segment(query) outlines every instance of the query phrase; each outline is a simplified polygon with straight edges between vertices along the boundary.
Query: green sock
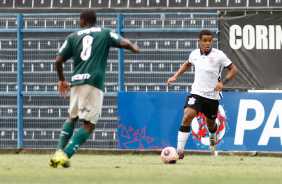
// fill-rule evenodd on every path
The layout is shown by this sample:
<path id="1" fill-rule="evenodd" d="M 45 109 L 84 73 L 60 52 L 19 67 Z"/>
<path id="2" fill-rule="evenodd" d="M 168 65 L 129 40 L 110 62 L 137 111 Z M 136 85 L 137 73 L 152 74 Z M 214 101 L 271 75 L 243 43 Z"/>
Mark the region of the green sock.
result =
<path id="1" fill-rule="evenodd" d="M 74 154 L 83 143 L 87 140 L 89 136 L 88 132 L 84 129 L 83 128 L 79 128 L 77 132 L 74 134 L 69 143 L 63 151 L 67 154 L 69 158 Z"/>
<path id="2" fill-rule="evenodd" d="M 73 124 L 66 122 L 63 125 L 63 126 L 61 130 L 59 141 L 57 149 L 64 149 L 66 146 L 70 138 L 72 137 L 74 129 L 74 124 Z"/>

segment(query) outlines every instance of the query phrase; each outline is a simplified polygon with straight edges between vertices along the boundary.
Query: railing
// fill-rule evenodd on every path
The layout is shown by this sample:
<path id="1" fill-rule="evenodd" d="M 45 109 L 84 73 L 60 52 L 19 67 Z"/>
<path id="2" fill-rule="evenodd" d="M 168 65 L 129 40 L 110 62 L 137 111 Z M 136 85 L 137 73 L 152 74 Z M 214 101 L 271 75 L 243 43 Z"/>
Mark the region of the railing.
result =
<path id="1" fill-rule="evenodd" d="M 1 105 L 0 112 L 0 147 L 32 147 L 36 148 L 47 147 L 51 148 L 56 147 L 58 141 L 60 129 L 68 115 L 68 100 L 60 99 L 57 94 L 57 85 L 58 79 L 54 63 L 56 54 L 63 43 L 67 35 L 79 29 L 79 14 L 0 14 L 0 100 Z M 191 51 L 198 48 L 198 32 L 203 29 L 210 29 L 214 34 L 214 43 L 213 47 L 217 48 L 217 41 L 218 15 L 213 13 L 164 13 L 134 14 L 128 13 L 126 14 L 97 14 L 97 26 L 102 26 L 114 29 L 120 34 L 133 42 L 137 42 L 141 50 L 138 55 L 122 49 L 111 48 L 109 55 L 105 83 L 105 95 L 101 117 L 97 123 L 95 131 L 83 147 L 90 148 L 117 148 L 117 91 L 189 91 L 194 78 L 194 67 L 181 76 L 172 88 L 167 87 L 166 82 L 168 78 L 172 76 L 187 59 Z M 64 64 L 64 71 L 67 81 L 70 81 L 70 77 L 73 70 L 73 63 L 71 59 Z M 80 121 L 77 126 L 81 125 Z"/>
<path id="2" fill-rule="evenodd" d="M 189 8 L 199 9 L 201 8 L 206 10 L 214 8 L 220 9 L 235 8 L 270 8 L 280 7 L 282 3 L 281 0 L 79 0 L 81 1 L 73 0 L 36 0 L 20 0 L 22 1 L 14 0 L 4 0 L 0 2 L 0 9 L 26 9 L 35 10 L 47 8 L 50 10 L 62 8 L 65 9 L 82 9 L 86 8 L 103 9 L 111 8 L 124 9 L 145 9 L 162 8 L 171 9 L 176 8 L 180 9 Z"/>

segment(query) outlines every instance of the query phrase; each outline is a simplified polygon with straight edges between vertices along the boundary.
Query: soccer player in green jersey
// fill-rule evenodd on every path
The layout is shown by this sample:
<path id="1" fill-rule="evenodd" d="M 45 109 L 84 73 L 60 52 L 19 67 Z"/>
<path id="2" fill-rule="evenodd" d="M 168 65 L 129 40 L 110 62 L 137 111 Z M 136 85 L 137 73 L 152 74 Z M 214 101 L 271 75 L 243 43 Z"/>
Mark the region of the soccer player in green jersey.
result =
<path id="1" fill-rule="evenodd" d="M 65 98 L 69 95 L 68 91 L 71 90 L 70 100 L 69 117 L 63 125 L 60 136 L 57 150 L 49 163 L 50 166 L 56 168 L 59 164 L 66 168 L 71 166 L 69 160 L 78 149 L 88 138 L 95 128 L 95 125 L 101 114 L 103 99 L 104 84 L 108 54 L 111 46 L 115 47 L 124 48 L 135 53 L 139 53 L 139 48 L 137 44 L 132 44 L 129 40 L 125 39 L 111 29 L 95 26 L 96 22 L 96 15 L 94 11 L 90 9 L 87 9 L 82 12 L 80 16 L 80 25 L 81 29 L 69 35 L 57 54 L 56 61 L 56 66 L 59 79 L 58 88 L 58 92 L 61 98 Z M 62 65 L 66 61 L 73 56 L 74 66 L 74 71 L 71 78 L 71 89 L 65 80 Z M 83 120 L 83 124 L 73 136 L 74 127 L 79 119 Z"/>

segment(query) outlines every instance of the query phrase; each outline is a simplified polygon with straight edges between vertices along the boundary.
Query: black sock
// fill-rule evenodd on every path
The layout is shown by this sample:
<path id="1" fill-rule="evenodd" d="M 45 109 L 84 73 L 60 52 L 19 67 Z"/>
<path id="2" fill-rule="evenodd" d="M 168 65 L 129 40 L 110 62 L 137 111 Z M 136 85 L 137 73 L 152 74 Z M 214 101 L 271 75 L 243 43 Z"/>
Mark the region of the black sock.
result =
<path id="1" fill-rule="evenodd" d="M 190 132 L 190 126 L 183 126 L 181 125 L 179 129 L 180 132 Z"/>
<path id="2" fill-rule="evenodd" d="M 215 129 L 211 131 L 209 130 L 210 133 L 216 133 L 217 129 L 217 123 Z"/>

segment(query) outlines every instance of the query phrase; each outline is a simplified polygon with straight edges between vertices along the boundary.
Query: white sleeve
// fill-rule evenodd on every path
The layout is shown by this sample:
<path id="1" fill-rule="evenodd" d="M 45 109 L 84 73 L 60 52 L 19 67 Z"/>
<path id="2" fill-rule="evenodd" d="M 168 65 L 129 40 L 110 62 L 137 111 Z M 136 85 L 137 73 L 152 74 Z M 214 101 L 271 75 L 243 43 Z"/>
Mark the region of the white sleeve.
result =
<path id="1" fill-rule="evenodd" d="M 226 67 L 230 66 L 232 63 L 230 59 L 226 56 L 226 53 L 225 55 L 222 51 L 220 55 L 220 60 L 223 66 Z"/>
<path id="2" fill-rule="evenodd" d="M 193 57 L 192 53 L 190 53 L 188 61 L 190 63 L 193 65 L 194 65 L 193 61 Z"/>

